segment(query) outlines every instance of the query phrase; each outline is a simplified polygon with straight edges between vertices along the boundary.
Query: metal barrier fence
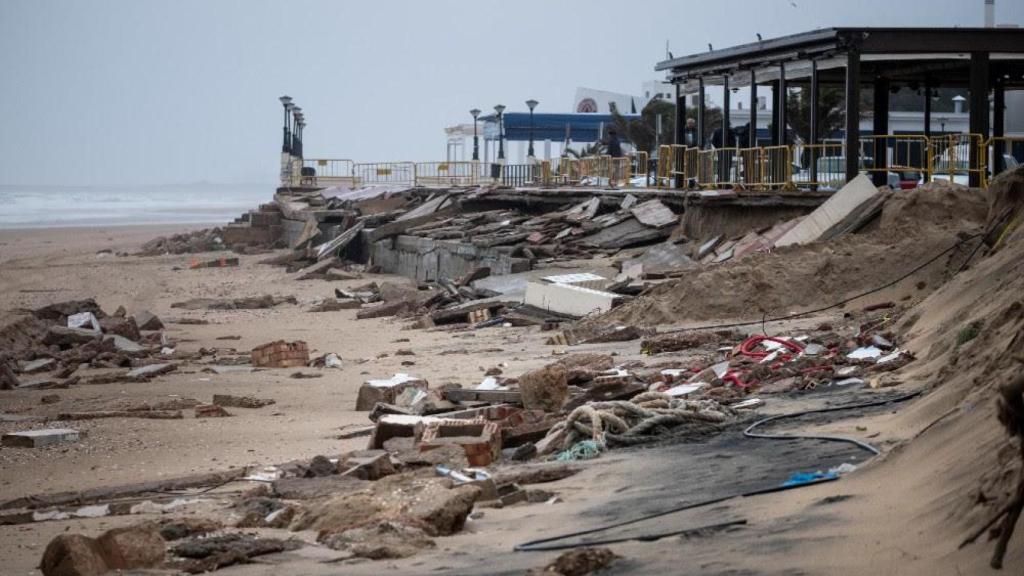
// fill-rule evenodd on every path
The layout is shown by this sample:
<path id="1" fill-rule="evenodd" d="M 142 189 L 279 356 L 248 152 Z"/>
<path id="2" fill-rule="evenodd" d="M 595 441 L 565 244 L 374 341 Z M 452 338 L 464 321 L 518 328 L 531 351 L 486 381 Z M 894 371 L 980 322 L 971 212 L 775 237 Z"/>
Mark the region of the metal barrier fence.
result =
<path id="1" fill-rule="evenodd" d="M 466 186 L 479 184 L 482 171 L 479 162 L 465 161 L 457 161 L 455 162 L 421 162 L 415 164 L 415 183 L 422 185 L 437 185 Z"/>
<path id="2" fill-rule="evenodd" d="M 292 180 L 298 179 L 297 185 L 315 187 L 336 185 L 352 181 L 352 169 L 354 161 L 346 159 L 302 159 L 298 170 L 292 169 Z"/>
<path id="3" fill-rule="evenodd" d="M 526 164 L 506 164 L 501 167 L 501 184 L 508 186 L 523 186 L 534 183 L 536 164 L 530 163 Z"/>
<path id="4" fill-rule="evenodd" d="M 819 144 L 806 144 L 793 147 L 791 161 L 796 170 L 792 176 L 792 182 L 795 187 L 811 189 L 834 190 L 843 186 L 846 182 L 845 144 L 840 143 L 823 143 Z"/>
<path id="5" fill-rule="evenodd" d="M 699 149 L 680 145 L 661 145 L 654 159 L 641 150 L 625 157 L 596 156 L 581 158 L 562 157 L 555 160 L 523 164 L 508 164 L 492 175 L 480 161 L 355 163 L 346 159 L 294 159 L 282 173 L 289 185 L 320 187 L 348 183 L 365 185 L 386 184 L 435 186 L 467 186 L 496 181 L 508 186 L 533 185 L 578 185 L 674 188 L 680 182 L 684 188 L 740 187 L 750 189 L 794 188 L 817 190 L 834 190 L 846 183 L 845 145 L 839 140 L 824 143 L 742 148 Z M 909 135 L 861 136 L 861 173 L 896 172 L 902 181 L 919 177 L 923 183 L 935 179 L 967 184 L 971 176 L 977 175 L 984 187 L 991 175 L 1024 162 L 1024 137 L 995 137 L 984 140 L 978 134 L 949 134 L 932 137 Z"/>
<path id="6" fill-rule="evenodd" d="M 353 165 L 353 176 L 356 184 L 416 184 L 416 168 L 413 162 L 376 162 L 374 163 L 357 163 Z"/>
<path id="7" fill-rule="evenodd" d="M 944 180 L 957 183 L 968 184 L 971 174 L 977 174 L 984 185 L 987 178 L 986 174 L 987 170 L 985 165 L 987 145 L 979 134 L 949 134 L 931 138 L 929 142 L 928 180 Z"/>

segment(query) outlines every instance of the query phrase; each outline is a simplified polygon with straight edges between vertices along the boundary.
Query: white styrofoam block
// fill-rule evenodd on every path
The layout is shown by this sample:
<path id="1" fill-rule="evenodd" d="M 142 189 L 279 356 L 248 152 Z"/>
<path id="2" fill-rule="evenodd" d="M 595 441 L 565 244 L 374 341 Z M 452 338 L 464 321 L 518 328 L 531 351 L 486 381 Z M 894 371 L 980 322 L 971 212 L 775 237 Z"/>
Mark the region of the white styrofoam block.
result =
<path id="1" fill-rule="evenodd" d="M 569 284 L 546 284 L 531 282 L 527 284 L 524 303 L 541 309 L 572 316 L 583 316 L 597 312 L 607 312 L 613 307 L 615 300 L 619 297 L 615 294 Z"/>
<path id="2" fill-rule="evenodd" d="M 568 284 L 598 290 L 602 290 L 610 284 L 610 280 L 593 273 L 577 273 L 573 274 L 568 274 L 543 277 L 542 280 L 550 283 L 559 284 Z"/>

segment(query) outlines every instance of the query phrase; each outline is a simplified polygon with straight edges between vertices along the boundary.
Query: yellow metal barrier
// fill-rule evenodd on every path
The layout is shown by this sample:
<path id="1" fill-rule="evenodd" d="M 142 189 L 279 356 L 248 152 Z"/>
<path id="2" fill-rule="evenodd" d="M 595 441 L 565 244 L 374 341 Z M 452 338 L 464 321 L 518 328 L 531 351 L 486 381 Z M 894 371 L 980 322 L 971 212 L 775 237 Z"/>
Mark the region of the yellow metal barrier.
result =
<path id="1" fill-rule="evenodd" d="M 352 182 L 352 169 L 354 161 L 346 159 L 301 159 L 301 165 L 293 169 L 292 176 L 293 184 L 312 187 L 334 186 Z"/>
<path id="2" fill-rule="evenodd" d="M 745 187 L 751 189 L 756 189 L 762 187 L 764 168 L 762 148 L 758 147 L 754 148 L 745 148 L 739 150 L 739 181 Z"/>
<path id="3" fill-rule="evenodd" d="M 432 186 L 466 186 L 478 184 L 481 179 L 481 170 L 479 162 L 471 161 L 458 161 L 454 162 L 423 162 L 415 164 L 415 176 L 417 185 Z"/>
<path id="4" fill-rule="evenodd" d="M 698 185 L 705 188 L 713 188 L 727 186 L 735 186 L 738 182 L 739 156 L 739 148 L 720 148 L 698 151 L 697 158 L 696 180 Z M 686 176 L 693 177 L 688 162 L 686 167 Z"/>
<path id="5" fill-rule="evenodd" d="M 843 186 L 846 181 L 845 144 L 832 142 L 819 144 L 806 144 L 793 147 L 792 151 L 791 162 L 796 170 L 792 178 L 793 185 L 800 188 L 830 190 L 835 190 Z"/>
<path id="6" fill-rule="evenodd" d="M 919 177 L 926 177 L 929 171 L 928 152 L 930 145 L 929 139 L 923 135 L 878 135 L 878 136 L 861 136 L 861 153 L 862 163 L 861 170 L 868 173 L 883 172 L 887 173 L 915 172 Z M 905 179 L 901 174 L 900 179 Z"/>
<path id="7" fill-rule="evenodd" d="M 356 184 L 403 184 L 414 185 L 416 181 L 416 168 L 413 162 L 377 162 L 375 163 L 357 163 L 353 165 L 353 175 Z"/>
<path id="8" fill-rule="evenodd" d="M 630 180 L 643 177 L 644 181 L 644 185 L 647 185 L 649 178 L 649 156 L 647 152 L 643 151 L 636 151 L 631 157 L 631 161 Z"/>
<path id="9" fill-rule="evenodd" d="M 789 146 L 770 146 L 762 148 L 762 156 L 761 185 L 765 187 L 780 187 L 792 184 L 792 169 L 791 150 Z"/>
<path id="10" fill-rule="evenodd" d="M 669 179 L 672 172 L 673 146 L 663 145 L 658 147 L 658 153 L 655 185 L 659 188 L 670 186 Z"/>
<path id="11" fill-rule="evenodd" d="M 928 159 L 928 174 L 930 180 L 943 180 L 967 185 L 971 174 L 978 174 L 984 187 L 985 183 L 987 149 L 980 134 L 949 134 L 930 138 Z"/>

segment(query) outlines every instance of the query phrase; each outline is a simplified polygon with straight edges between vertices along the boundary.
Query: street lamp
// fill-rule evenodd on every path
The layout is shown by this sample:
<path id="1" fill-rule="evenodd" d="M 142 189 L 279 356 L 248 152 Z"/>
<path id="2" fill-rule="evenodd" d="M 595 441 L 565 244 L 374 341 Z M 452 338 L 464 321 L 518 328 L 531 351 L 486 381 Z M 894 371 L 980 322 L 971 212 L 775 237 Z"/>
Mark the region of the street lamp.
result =
<path id="1" fill-rule="evenodd" d="M 292 106 L 292 98 L 286 95 L 279 97 L 284 109 L 283 141 L 282 152 L 285 153 L 290 152 L 289 139 L 289 112 Z"/>
<path id="2" fill-rule="evenodd" d="M 534 108 L 538 105 L 538 101 L 531 99 L 526 101 L 526 105 L 528 106 L 530 114 L 529 121 L 529 135 L 528 156 L 531 160 L 534 159 L 534 129 L 533 114 Z"/>
<path id="3" fill-rule="evenodd" d="M 300 159 L 303 158 L 303 130 L 306 124 L 304 118 L 304 114 L 299 114 L 298 118 L 297 129 L 297 150 L 296 154 Z"/>
<path id="4" fill-rule="evenodd" d="M 475 162 L 479 160 L 479 148 L 477 128 L 477 121 L 478 117 L 481 112 L 480 110 L 475 108 L 469 111 L 472 116 L 474 121 L 473 126 L 474 130 L 473 135 L 473 154 L 472 158 Z"/>
<path id="5" fill-rule="evenodd" d="M 493 107 L 497 114 L 499 129 L 499 147 L 497 159 L 502 164 L 505 158 L 503 143 L 503 113 L 506 107 L 500 104 Z"/>
<path id="6" fill-rule="evenodd" d="M 297 132 L 298 128 L 298 121 L 301 116 L 301 107 L 297 106 L 293 106 L 291 110 L 292 112 L 293 128 L 291 132 L 291 148 L 293 153 L 297 152 L 298 138 Z"/>

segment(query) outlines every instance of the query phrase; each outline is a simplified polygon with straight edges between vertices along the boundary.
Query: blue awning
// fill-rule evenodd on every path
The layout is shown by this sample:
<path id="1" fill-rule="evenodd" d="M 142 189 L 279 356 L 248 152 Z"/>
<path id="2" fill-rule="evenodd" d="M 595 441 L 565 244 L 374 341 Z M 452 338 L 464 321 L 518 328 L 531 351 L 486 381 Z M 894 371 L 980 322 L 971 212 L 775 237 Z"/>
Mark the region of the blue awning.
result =
<path id="1" fill-rule="evenodd" d="M 616 127 L 613 118 L 610 114 L 586 113 L 533 113 L 534 141 L 550 140 L 558 142 L 564 141 L 568 135 L 575 142 L 594 142 L 600 140 L 603 126 L 603 134 L 607 137 L 607 131 Z M 505 138 L 508 141 L 528 141 L 530 134 L 530 113 L 513 112 L 503 114 Z M 497 117 L 495 113 L 480 118 L 484 123 L 483 130 L 485 138 L 496 140 L 498 136 Z M 640 115 L 627 114 L 622 117 L 633 120 L 639 119 Z M 629 141 L 625 134 L 619 134 L 620 141 Z"/>

